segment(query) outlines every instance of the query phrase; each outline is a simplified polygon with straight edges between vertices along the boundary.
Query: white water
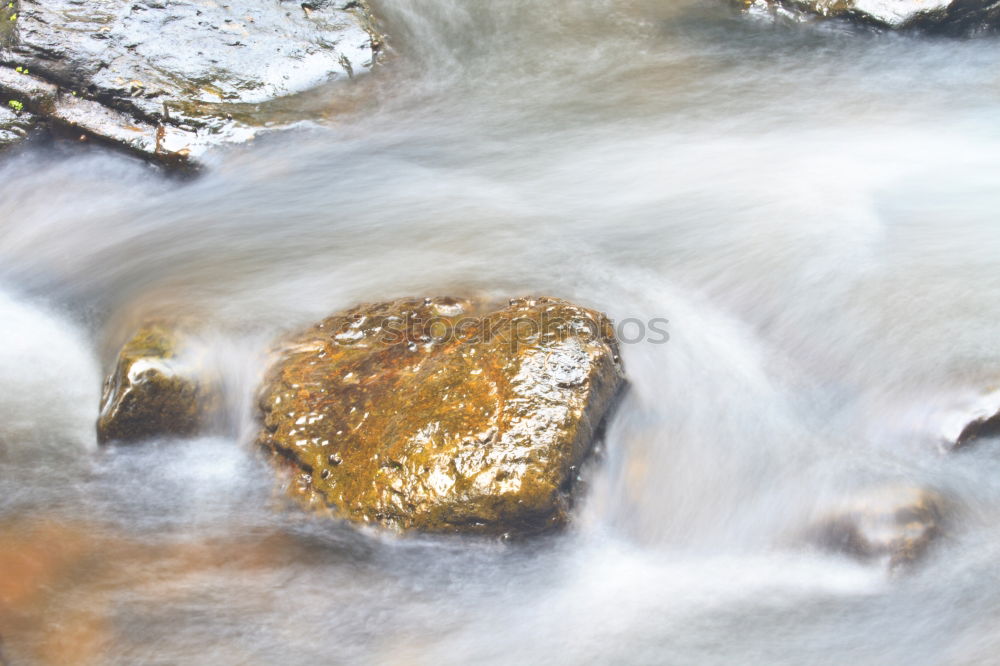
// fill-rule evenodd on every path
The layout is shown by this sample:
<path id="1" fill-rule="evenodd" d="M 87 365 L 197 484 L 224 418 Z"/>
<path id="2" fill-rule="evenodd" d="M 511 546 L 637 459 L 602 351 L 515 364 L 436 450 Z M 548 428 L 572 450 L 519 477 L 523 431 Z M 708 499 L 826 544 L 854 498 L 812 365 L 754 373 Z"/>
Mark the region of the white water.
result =
<path id="1" fill-rule="evenodd" d="M 399 56 L 380 73 L 369 105 L 324 129 L 278 136 L 224 155 L 198 180 L 180 183 L 113 154 L 40 148 L 0 163 L 0 519 L 9 537 L 26 523 L 74 524 L 94 540 L 88 568 L 64 572 L 19 625 L 0 612 L 5 654 L 14 663 L 61 663 L 46 647 L 83 616 L 98 646 L 72 654 L 93 663 L 373 663 L 964 664 L 996 662 L 1000 643 L 1000 441 L 988 440 L 960 454 L 942 455 L 938 437 L 953 411 L 1000 384 L 1000 129 L 999 42 L 938 40 L 750 23 L 711 2 L 651 0 L 383 0 L 376 5 Z M 631 388 L 613 420 L 570 532 L 526 544 L 378 536 L 293 515 L 274 504 L 270 473 L 253 452 L 250 402 L 260 353 L 270 336 L 361 300 L 478 290 L 507 295 L 550 293 L 600 308 L 615 318 L 669 318 L 670 342 L 623 346 Z M 93 427 L 102 375 L 131 320 L 159 310 L 210 320 L 226 366 L 233 415 L 229 436 L 95 451 Z M 811 519 L 858 488 L 884 481 L 924 485 L 947 495 L 954 508 L 946 533 L 919 566 L 903 575 L 812 549 L 796 536 Z"/>

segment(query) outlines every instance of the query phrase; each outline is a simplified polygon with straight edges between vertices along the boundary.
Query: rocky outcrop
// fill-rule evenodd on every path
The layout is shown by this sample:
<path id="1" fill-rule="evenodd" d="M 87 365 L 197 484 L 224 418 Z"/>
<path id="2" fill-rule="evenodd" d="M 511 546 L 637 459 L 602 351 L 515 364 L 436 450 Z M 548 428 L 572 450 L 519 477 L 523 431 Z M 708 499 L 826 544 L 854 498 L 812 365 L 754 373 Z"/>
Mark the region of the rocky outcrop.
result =
<path id="1" fill-rule="evenodd" d="M 739 0 L 750 13 L 777 16 L 784 16 L 799 20 L 825 19 L 829 18 L 846 20 L 885 29 L 911 29 L 958 34 L 965 34 L 996 30 L 1000 25 L 1000 0 Z"/>
<path id="2" fill-rule="evenodd" d="M 283 99 L 331 81 L 350 79 L 372 69 L 381 44 L 365 2 L 357 0 L 320 0 L 304 3 L 275 0 L 234 4 L 185 0 L 157 1 L 92 0 L 17 0 L 6 8 L 0 41 L 0 97 L 88 137 L 108 141 L 143 155 L 176 162 L 195 160 L 207 147 L 225 141 L 242 141 L 275 118 L 273 108 Z M 284 120 L 294 121 L 294 114 L 283 113 Z"/>
<path id="3" fill-rule="evenodd" d="M 264 426 L 259 439 L 280 467 L 293 475 L 292 489 L 302 500 L 357 522 L 434 532 L 533 533 L 565 523 L 573 483 L 624 376 L 612 327 L 604 315 L 555 298 L 515 299 L 502 309 L 464 300 L 438 298 L 363 305 L 329 318 L 283 345 L 260 398 Z"/>
<path id="4" fill-rule="evenodd" d="M 97 429 L 99 442 L 117 441 L 130 442 L 166 435 L 186 436 L 194 434 L 211 426 L 221 407 L 219 382 L 210 369 L 203 349 L 193 343 L 190 335 L 174 326 L 159 322 L 145 324 L 126 344 L 119 353 L 115 369 L 105 382 Z"/>
<path id="5" fill-rule="evenodd" d="M 944 511 L 944 501 L 938 493 L 923 488 L 907 486 L 885 486 L 870 489 L 857 495 L 834 509 L 811 528 L 810 533 L 814 541 L 829 549 L 846 553 L 864 560 L 880 560 L 894 568 L 914 562 L 922 555 L 941 530 Z"/>
<path id="6" fill-rule="evenodd" d="M 98 102 L 61 91 L 58 86 L 40 77 L 0 67 L 0 98 L 6 97 L 8 106 L 16 110 L 18 120 L 35 123 L 40 117 L 62 129 L 71 131 L 73 137 L 82 140 L 93 140 L 126 149 L 141 156 L 152 157 L 165 164 L 176 167 L 191 166 L 192 146 L 190 133 L 165 125 L 156 125 L 135 119 L 126 113 L 109 108 Z M 202 149 L 207 144 L 199 144 Z"/>

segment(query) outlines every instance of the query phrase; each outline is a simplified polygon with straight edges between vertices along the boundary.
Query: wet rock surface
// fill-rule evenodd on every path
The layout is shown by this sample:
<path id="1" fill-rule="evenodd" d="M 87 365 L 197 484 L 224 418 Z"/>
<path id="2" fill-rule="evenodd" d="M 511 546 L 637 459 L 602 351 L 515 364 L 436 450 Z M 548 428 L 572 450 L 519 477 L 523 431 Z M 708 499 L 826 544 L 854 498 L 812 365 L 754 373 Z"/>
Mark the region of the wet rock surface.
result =
<path id="1" fill-rule="evenodd" d="M 218 379 L 214 377 L 204 357 L 204 350 L 193 344 L 191 334 L 168 324 L 157 322 L 144 325 L 124 346 L 118 356 L 116 367 L 105 383 L 97 427 L 99 442 L 119 441 L 131 442 L 163 435 L 191 435 L 210 427 L 221 408 Z"/>
<path id="2" fill-rule="evenodd" d="M 152 124 L 135 119 L 126 113 L 109 108 L 98 102 L 68 93 L 43 78 L 0 67 L 0 102 L 6 97 L 8 106 L 12 103 L 19 107 L 18 117 L 36 121 L 42 117 L 75 139 L 101 141 L 145 157 L 154 157 L 162 163 L 179 167 L 190 165 L 189 159 L 193 153 L 190 133 L 174 127 Z"/>
<path id="3" fill-rule="evenodd" d="M 267 105 L 332 81 L 345 81 L 372 69 L 380 44 L 367 4 L 356 1 L 299 3 L 280 0 L 234 4 L 185 0 L 125 2 L 121 0 L 19 0 L 12 6 L 0 36 L 1 94 L 22 103 L 33 112 L 149 156 L 195 158 L 209 146 L 224 141 L 243 141 L 274 118 Z"/>
<path id="4" fill-rule="evenodd" d="M 28 112 L 18 112 L 9 107 L 0 107 L 0 150 L 18 143 L 27 137 L 37 124 L 37 120 L 34 115 Z"/>
<path id="5" fill-rule="evenodd" d="M 292 489 L 306 502 L 357 522 L 375 522 L 394 528 L 440 532 L 533 533 L 557 526 L 566 521 L 572 486 L 592 446 L 595 434 L 624 378 L 611 323 L 601 314 L 558 299 L 517 299 L 501 309 L 467 300 L 409 299 L 361 306 L 331 317 L 285 344 L 260 396 L 265 424 L 259 441 L 273 453 L 276 464 L 293 475 Z"/>
<path id="6" fill-rule="evenodd" d="M 819 544 L 829 549 L 846 553 L 864 560 L 883 560 L 892 568 L 913 563 L 924 553 L 941 531 L 945 507 L 944 499 L 934 491 L 919 487 L 903 486 L 887 486 L 873 488 L 858 494 L 842 505 L 836 508 L 812 527 L 811 536 Z"/>
<path id="7" fill-rule="evenodd" d="M 935 32 L 961 34 L 994 31 L 1000 26 L 1000 0 L 744 0 L 743 4 L 749 12 L 760 15 L 782 16 L 798 20 L 822 19 L 829 18 L 846 20 L 885 29 L 914 29 Z"/>

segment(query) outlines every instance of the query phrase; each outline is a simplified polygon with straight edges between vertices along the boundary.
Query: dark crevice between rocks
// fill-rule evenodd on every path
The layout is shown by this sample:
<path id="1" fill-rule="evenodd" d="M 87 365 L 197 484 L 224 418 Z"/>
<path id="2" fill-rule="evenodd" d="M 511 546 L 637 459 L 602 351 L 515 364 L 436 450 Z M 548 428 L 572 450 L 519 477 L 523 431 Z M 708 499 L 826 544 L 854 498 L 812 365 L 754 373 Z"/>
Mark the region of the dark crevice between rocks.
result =
<path id="1" fill-rule="evenodd" d="M 0 142 L 0 163 L 18 158 L 29 151 L 39 151 L 52 155 L 59 159 L 69 159 L 97 150 L 110 150 L 122 159 L 126 159 L 137 167 L 151 170 L 159 176 L 168 179 L 183 182 L 195 177 L 200 171 L 196 169 L 179 169 L 166 166 L 161 163 L 122 149 L 120 145 L 88 136 L 87 141 L 80 141 L 80 131 L 76 128 L 70 128 L 42 119 L 35 118 L 33 127 L 21 138 L 12 142 Z"/>

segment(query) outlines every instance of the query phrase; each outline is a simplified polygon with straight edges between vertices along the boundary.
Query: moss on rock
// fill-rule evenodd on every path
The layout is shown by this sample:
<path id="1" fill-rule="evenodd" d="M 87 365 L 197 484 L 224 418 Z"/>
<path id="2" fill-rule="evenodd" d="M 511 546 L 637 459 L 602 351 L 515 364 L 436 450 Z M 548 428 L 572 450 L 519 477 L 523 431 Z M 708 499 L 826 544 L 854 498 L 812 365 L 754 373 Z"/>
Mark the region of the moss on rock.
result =
<path id="1" fill-rule="evenodd" d="M 187 334 L 164 322 L 152 322 L 141 327 L 119 352 L 116 368 L 105 382 L 97 428 L 99 441 L 135 441 L 162 435 L 191 435 L 207 427 L 221 406 L 218 384 L 205 367 L 205 361 L 189 342 Z"/>

